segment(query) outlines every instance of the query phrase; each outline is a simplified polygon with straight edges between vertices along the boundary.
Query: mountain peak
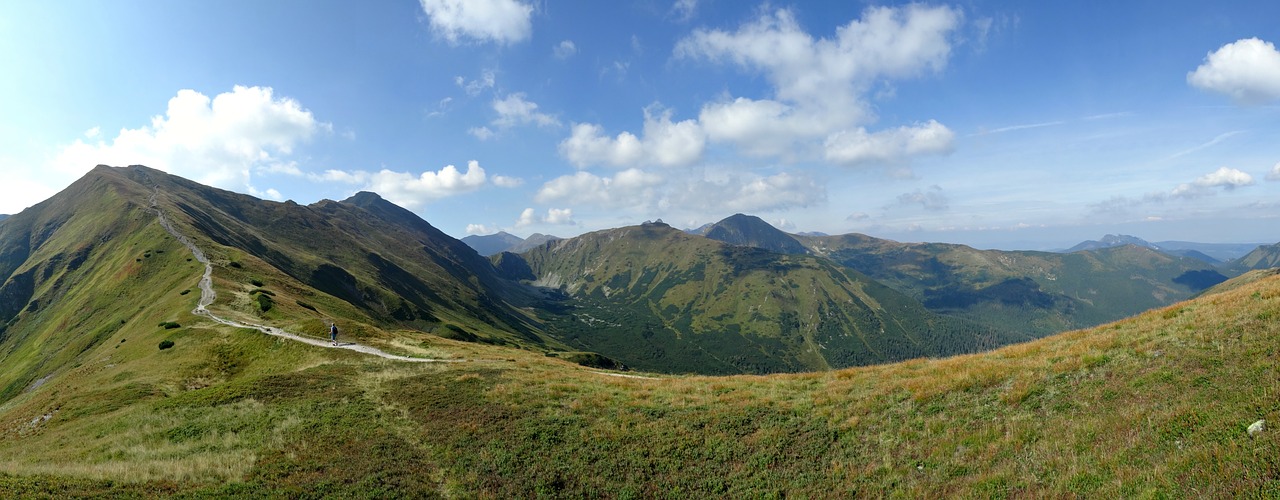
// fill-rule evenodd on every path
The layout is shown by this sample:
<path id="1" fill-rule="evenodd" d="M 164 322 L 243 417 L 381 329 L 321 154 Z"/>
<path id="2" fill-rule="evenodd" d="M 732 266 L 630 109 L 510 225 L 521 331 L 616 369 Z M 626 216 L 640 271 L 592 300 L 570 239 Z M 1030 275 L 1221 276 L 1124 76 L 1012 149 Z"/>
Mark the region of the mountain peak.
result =
<path id="1" fill-rule="evenodd" d="M 1157 250 L 1161 249 L 1156 245 L 1151 243 L 1141 238 L 1129 235 L 1122 235 L 1108 234 L 1099 240 L 1089 240 L 1076 245 L 1067 250 L 1068 253 L 1077 251 L 1092 250 L 1128 245 L 1133 245 L 1150 249 Z"/>
<path id="2" fill-rule="evenodd" d="M 728 217 L 716 223 L 706 230 L 704 234 L 707 238 L 738 246 L 747 246 L 759 248 L 778 253 L 791 254 L 805 254 L 809 252 L 800 242 L 790 235 L 774 227 L 758 217 L 739 213 Z"/>

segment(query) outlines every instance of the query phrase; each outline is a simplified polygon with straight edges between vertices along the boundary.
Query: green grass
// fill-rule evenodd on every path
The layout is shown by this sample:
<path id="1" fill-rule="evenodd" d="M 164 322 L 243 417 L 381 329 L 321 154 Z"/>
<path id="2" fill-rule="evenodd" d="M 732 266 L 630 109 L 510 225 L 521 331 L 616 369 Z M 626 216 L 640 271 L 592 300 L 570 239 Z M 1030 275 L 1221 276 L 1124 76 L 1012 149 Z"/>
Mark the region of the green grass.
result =
<path id="1" fill-rule="evenodd" d="M 68 397 L 51 419 L 25 434 L 6 433 L 0 441 L 0 488 L 7 491 L 130 495 L 153 487 L 164 494 L 323 496 L 330 495 L 646 497 L 671 496 L 1112 497 L 1265 496 L 1280 492 L 1279 436 L 1272 430 L 1250 438 L 1244 428 L 1256 419 L 1280 420 L 1275 357 L 1280 328 L 1258 313 L 1280 310 L 1280 280 L 1272 279 L 1186 304 L 1087 331 L 1069 333 L 982 354 L 811 374 L 723 377 L 671 377 L 653 380 L 605 376 L 537 353 L 443 340 L 433 346 L 482 361 L 450 365 L 410 365 L 359 357 L 328 358 L 329 353 L 232 331 L 191 336 L 184 361 L 154 359 L 100 371 L 82 380 L 122 377 L 156 363 L 188 367 L 169 376 L 134 375 L 125 382 Z M 35 400 L 53 404 L 69 386 L 58 384 L 3 414 L 6 427 L 28 421 Z M 195 377 L 210 381 L 197 389 L 174 386 Z M 80 443 L 73 450 L 53 445 L 69 439 Z"/>

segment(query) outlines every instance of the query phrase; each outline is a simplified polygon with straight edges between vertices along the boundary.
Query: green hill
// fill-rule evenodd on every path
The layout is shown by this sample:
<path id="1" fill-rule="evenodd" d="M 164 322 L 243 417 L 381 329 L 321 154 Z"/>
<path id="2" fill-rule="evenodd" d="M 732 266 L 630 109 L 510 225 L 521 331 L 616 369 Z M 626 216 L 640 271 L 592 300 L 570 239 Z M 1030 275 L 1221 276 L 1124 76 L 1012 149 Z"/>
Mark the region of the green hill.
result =
<path id="1" fill-rule="evenodd" d="M 1182 300 L 1227 278 L 1210 264 L 1194 258 L 1170 256 L 1145 247 L 1126 245 L 1064 254 L 1043 252 L 979 250 L 963 245 L 932 243 L 901 243 L 858 234 L 835 236 L 802 236 L 797 238 L 815 253 L 862 272 L 918 300 L 934 312 L 953 315 L 998 328 L 1017 330 L 1038 336 L 1105 323 Z"/>
<path id="2" fill-rule="evenodd" d="M 120 264 L 142 286 L 119 288 L 143 307 L 110 338 L 82 351 L 65 370 L 0 405 L 0 492 L 9 497 L 168 496 L 659 497 L 673 494 L 694 497 L 1273 497 L 1280 493 L 1280 437 L 1274 348 L 1280 337 L 1280 278 L 1272 277 L 1111 324 L 979 354 L 808 374 L 720 377 L 608 376 L 529 351 L 436 339 L 421 347 L 435 356 L 468 359 L 465 363 L 415 365 L 287 342 L 186 315 L 194 300 L 179 292 L 198 276 L 172 242 Z M 131 220 L 147 235 L 164 242 L 144 209 L 134 206 Z M 154 323 L 165 318 L 184 325 L 167 331 Z M 106 247 L 73 272 L 95 267 Z M 1266 429 L 1251 435 L 1246 428 L 1262 418 Z M 175 340 L 174 348 L 156 349 L 160 338 Z"/>
<path id="3" fill-rule="evenodd" d="M 682 232 L 659 222 L 597 232 L 539 247 L 518 256 L 524 260 L 535 285 L 558 291 L 563 297 L 546 308 L 559 314 L 547 314 L 547 332 L 574 348 L 598 352 L 636 368 L 653 371 L 712 373 L 758 373 L 818 370 L 976 351 L 1026 338 L 930 313 L 915 301 L 856 272 L 810 256 L 781 254 L 750 247 L 735 246 Z"/>

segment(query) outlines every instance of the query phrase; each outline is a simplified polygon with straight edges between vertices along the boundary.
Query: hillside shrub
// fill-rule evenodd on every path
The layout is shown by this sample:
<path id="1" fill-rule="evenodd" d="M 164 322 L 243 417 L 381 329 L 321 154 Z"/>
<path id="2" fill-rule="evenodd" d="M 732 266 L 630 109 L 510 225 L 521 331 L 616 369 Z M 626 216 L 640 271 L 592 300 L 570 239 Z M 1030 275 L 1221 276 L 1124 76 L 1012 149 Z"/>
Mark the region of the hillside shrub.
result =
<path id="1" fill-rule="evenodd" d="M 299 306 L 304 308 L 307 309 L 318 312 L 315 306 L 300 300 L 295 300 L 295 301 Z"/>
<path id="2" fill-rule="evenodd" d="M 158 345 L 159 350 L 165 350 L 171 348 L 175 345 L 173 341 L 168 339 L 161 341 Z"/>
<path id="3" fill-rule="evenodd" d="M 261 279 L 257 278 L 252 278 L 249 280 L 250 284 L 251 284 L 257 287 L 261 287 L 264 286 L 264 283 Z"/>
<path id="4" fill-rule="evenodd" d="M 158 326 L 167 329 L 173 329 L 180 328 L 180 324 L 176 322 L 166 321 L 167 322 L 162 322 L 158 324 Z"/>
<path id="5" fill-rule="evenodd" d="M 268 311 L 273 307 L 274 303 L 271 295 L 265 294 L 257 294 L 257 300 L 258 306 L 260 311 L 264 313 Z"/>
<path id="6" fill-rule="evenodd" d="M 236 261 L 230 261 L 229 264 L 230 267 L 238 269 L 242 268 L 242 264 Z"/>

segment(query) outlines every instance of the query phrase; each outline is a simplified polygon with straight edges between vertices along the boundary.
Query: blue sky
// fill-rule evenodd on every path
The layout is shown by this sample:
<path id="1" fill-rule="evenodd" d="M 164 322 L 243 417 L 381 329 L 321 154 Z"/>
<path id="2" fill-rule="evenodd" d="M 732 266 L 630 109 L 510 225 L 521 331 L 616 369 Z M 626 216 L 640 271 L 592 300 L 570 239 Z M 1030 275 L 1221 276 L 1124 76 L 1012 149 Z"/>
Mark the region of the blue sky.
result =
<path id="1" fill-rule="evenodd" d="M 99 163 L 149 165 L 208 184 L 264 198 L 309 203 L 371 189 L 457 237 L 503 230 L 523 236 L 536 232 L 567 236 L 659 218 L 678 227 L 695 227 L 740 212 L 755 214 L 787 231 L 856 232 L 905 241 L 959 242 L 986 248 L 1057 249 L 1109 233 L 1133 234 L 1151 240 L 1273 243 L 1280 239 L 1280 37 L 1280 4 L 1273 2 L 1117 2 L 1084 6 L 1077 2 L 866 3 L 854 2 L 757 3 L 721 0 L 574 2 L 513 0 L 311 1 L 6 2 L 0 9 L 0 213 L 15 213 L 53 194 Z"/>

